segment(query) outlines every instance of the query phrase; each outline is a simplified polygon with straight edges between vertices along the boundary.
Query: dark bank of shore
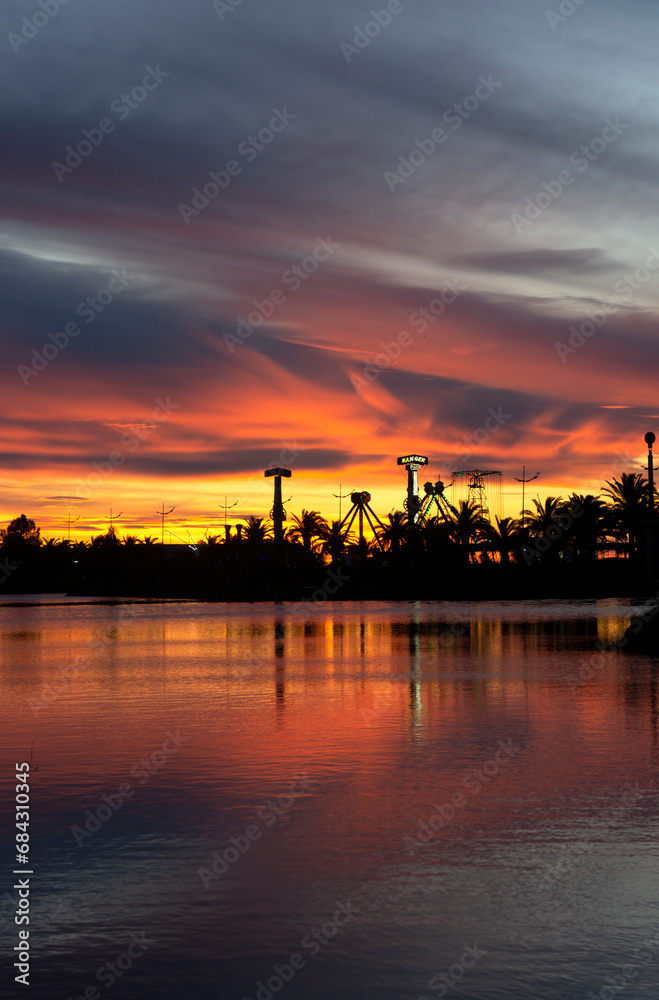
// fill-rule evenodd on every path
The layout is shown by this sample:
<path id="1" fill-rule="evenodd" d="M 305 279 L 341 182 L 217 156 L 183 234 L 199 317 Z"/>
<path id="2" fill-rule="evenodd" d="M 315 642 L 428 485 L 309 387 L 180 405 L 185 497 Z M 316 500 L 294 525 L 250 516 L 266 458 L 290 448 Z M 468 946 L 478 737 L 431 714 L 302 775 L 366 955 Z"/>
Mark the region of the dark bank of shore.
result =
<path id="1" fill-rule="evenodd" d="M 655 594 L 631 562 L 619 559 L 598 560 L 589 565 L 563 562 L 552 565 L 503 565 L 490 563 L 455 566 L 429 565 L 427 560 L 378 560 L 333 566 L 283 567 L 264 561 L 242 570 L 215 565 L 200 567 L 198 561 L 179 553 L 176 558 L 158 557 L 148 569 L 127 565 L 82 571 L 43 573 L 44 567 L 19 566 L 0 588 L 0 594 L 65 593 L 70 596 L 172 599 L 188 599 L 215 602 L 308 601 L 400 601 L 419 600 L 456 601 L 631 598 L 645 599 Z"/>
<path id="2" fill-rule="evenodd" d="M 183 600 L 213 603 L 306 602 L 311 607 L 329 601 L 463 601 L 590 600 L 613 598 L 631 599 L 650 606 L 634 621 L 616 648 L 627 653 L 639 652 L 659 656 L 659 605 L 656 600 L 657 588 L 648 584 L 641 567 L 627 559 L 608 559 L 585 563 L 559 561 L 553 564 L 496 564 L 442 565 L 412 558 L 390 559 L 346 560 L 337 565 L 280 566 L 273 560 L 258 560 L 247 566 L 228 566 L 218 562 L 204 564 L 190 551 L 157 552 L 147 566 L 122 562 L 59 567 L 30 562 L 18 563 L 0 586 L 0 604 L 3 595 L 47 594 L 107 602 Z"/>
<path id="3" fill-rule="evenodd" d="M 659 657 L 659 604 L 656 599 L 652 599 L 649 606 L 640 617 L 629 626 L 620 644 L 620 648 L 629 653 L 643 653 Z"/>

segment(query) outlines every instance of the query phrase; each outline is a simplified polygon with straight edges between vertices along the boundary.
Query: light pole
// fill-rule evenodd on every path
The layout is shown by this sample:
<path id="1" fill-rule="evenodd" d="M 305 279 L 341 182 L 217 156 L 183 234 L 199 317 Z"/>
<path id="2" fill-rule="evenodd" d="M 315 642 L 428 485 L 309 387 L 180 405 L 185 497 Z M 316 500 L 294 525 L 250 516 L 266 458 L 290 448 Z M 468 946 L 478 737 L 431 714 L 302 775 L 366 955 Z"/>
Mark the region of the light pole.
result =
<path id="1" fill-rule="evenodd" d="M 122 516 L 122 512 L 118 515 L 113 515 L 111 507 L 109 518 L 107 518 L 110 522 L 110 534 L 112 534 L 114 530 L 113 522 L 118 519 Z"/>
<path id="2" fill-rule="evenodd" d="M 339 523 L 342 519 L 342 498 L 349 496 L 355 491 L 352 490 L 345 494 L 342 494 L 342 484 L 340 484 L 340 490 L 339 494 L 333 494 L 334 497 L 339 499 Z"/>
<path id="3" fill-rule="evenodd" d="M 164 522 L 165 516 L 172 512 L 177 508 L 173 507 L 169 511 L 165 511 L 163 501 L 162 510 L 156 512 L 161 518 L 162 531 L 161 538 L 161 543 L 164 547 Z"/>
<path id="4" fill-rule="evenodd" d="M 648 479 L 649 505 L 650 515 L 654 516 L 654 477 L 653 456 L 652 447 L 656 439 L 654 432 L 647 432 L 645 435 L 645 441 L 648 446 Z"/>
<path id="5" fill-rule="evenodd" d="M 80 515 L 76 518 L 72 520 L 71 516 L 71 512 L 69 510 L 68 515 L 68 530 L 67 539 L 70 544 L 71 530 L 70 532 L 71 527 L 71 523 L 75 523 L 80 519 Z"/>
<path id="6" fill-rule="evenodd" d="M 234 502 L 232 505 L 228 505 L 228 498 L 225 494 L 225 505 L 218 505 L 224 512 L 225 541 L 229 541 L 229 535 L 227 529 L 227 513 L 228 509 L 231 509 L 237 505 L 239 501 Z"/>
<path id="7" fill-rule="evenodd" d="M 644 437 L 648 447 L 648 497 L 649 515 L 651 519 L 646 522 L 645 546 L 646 564 L 646 571 L 649 583 L 656 584 L 655 571 L 655 547 L 656 541 L 654 515 L 654 468 L 652 447 L 656 439 L 654 432 L 647 432 Z"/>
<path id="8" fill-rule="evenodd" d="M 523 474 L 522 478 L 515 477 L 515 481 L 521 482 L 523 486 L 522 497 L 522 531 L 525 526 L 525 487 L 526 483 L 533 481 L 539 477 L 540 471 L 528 479 L 525 478 L 525 465 L 523 465 Z"/>

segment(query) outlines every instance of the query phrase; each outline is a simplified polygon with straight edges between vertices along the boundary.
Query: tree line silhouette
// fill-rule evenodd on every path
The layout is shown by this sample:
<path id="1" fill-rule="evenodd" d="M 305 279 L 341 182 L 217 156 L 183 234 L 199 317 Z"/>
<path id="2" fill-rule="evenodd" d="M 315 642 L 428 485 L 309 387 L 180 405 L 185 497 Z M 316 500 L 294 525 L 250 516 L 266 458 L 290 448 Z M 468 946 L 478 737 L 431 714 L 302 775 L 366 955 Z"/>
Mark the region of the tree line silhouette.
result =
<path id="1" fill-rule="evenodd" d="M 292 516 L 282 544 L 275 543 L 272 521 L 252 515 L 230 537 L 208 534 L 191 545 L 161 545 L 155 537 L 119 536 L 114 526 L 86 542 L 42 537 L 34 521 L 23 514 L 0 531 L 0 557 L 5 580 L 0 582 L 3 593 L 60 592 L 103 595 L 186 596 L 214 599 L 300 599 L 319 589 L 329 570 L 340 571 L 338 597 L 469 597 L 547 594 L 557 596 L 579 590 L 630 593 L 643 589 L 645 522 L 654 515 L 647 480 L 640 473 L 626 473 L 606 483 L 599 495 L 572 493 L 566 498 L 549 496 L 543 502 L 535 498 L 519 518 L 495 517 L 493 523 L 474 500 L 461 500 L 448 517 L 432 516 L 419 525 L 409 525 L 405 512 L 391 511 L 374 536 L 360 538 L 337 520 L 327 521 L 318 511 L 306 510 Z M 614 558 L 599 559 L 606 549 Z"/>

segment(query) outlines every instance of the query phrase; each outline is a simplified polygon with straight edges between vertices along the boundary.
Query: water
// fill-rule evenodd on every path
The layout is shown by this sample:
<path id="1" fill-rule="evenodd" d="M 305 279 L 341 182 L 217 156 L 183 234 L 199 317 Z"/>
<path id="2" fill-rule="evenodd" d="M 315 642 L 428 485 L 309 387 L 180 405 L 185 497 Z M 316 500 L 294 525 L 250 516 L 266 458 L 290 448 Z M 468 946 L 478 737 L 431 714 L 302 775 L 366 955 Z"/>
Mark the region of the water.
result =
<path id="1" fill-rule="evenodd" d="M 655 659 L 607 651 L 591 662 L 599 642 L 619 639 L 636 610 L 623 601 L 444 604 L 207 605 L 61 603 L 0 607 L 2 710 L 2 952 L 7 958 L 17 942 L 13 885 L 13 763 L 31 762 L 31 981 L 34 997 L 156 996 L 162 999 L 288 1000 L 416 1000 L 420 997 L 493 998 L 568 998 L 615 995 L 609 975 L 630 1000 L 659 996 L 659 861 L 657 857 L 657 676 Z M 4 983 L 14 988 L 10 958 Z"/>

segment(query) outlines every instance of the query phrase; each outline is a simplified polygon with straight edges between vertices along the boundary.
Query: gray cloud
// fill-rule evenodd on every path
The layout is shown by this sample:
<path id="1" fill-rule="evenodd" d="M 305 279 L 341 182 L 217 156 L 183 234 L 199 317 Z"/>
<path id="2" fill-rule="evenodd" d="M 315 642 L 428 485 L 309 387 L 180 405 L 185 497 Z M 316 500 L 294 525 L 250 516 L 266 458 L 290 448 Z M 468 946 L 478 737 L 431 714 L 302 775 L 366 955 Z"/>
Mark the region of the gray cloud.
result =
<path id="1" fill-rule="evenodd" d="M 370 18 L 370 8 L 347 0 L 246 0 L 221 21 L 208 0 L 94 0 L 68 5 L 16 53 L 7 39 L 32 9 L 19 0 L 7 0 L 2 11 L 0 188 L 6 205 L 0 247 L 0 332 L 7 385 L 16 385 L 16 367 L 75 315 L 78 304 L 104 286 L 112 269 L 126 266 L 136 279 L 28 389 L 40 400 L 54 371 L 75 394 L 91 375 L 138 406 L 165 387 L 191 403 L 200 392 L 271 392 L 271 369 L 327 392 L 355 396 L 344 365 L 359 366 L 377 352 L 383 318 L 406 327 L 409 315 L 434 296 L 444 273 L 469 272 L 468 287 L 420 351 L 381 376 L 380 384 L 411 411 L 418 407 L 432 415 L 432 429 L 469 433 L 483 408 L 500 404 L 527 416 L 501 429 L 499 440 L 514 448 L 524 421 L 542 418 L 560 438 L 595 416 L 616 434 L 634 433 L 636 411 L 595 411 L 597 403 L 570 398 L 554 343 L 569 338 L 569 326 L 609 297 L 614 279 L 640 263 L 652 242 L 657 191 L 655 9 L 643 0 L 587 2 L 552 32 L 543 2 L 415 0 L 348 63 L 339 46 Z M 656 340 L 657 285 L 651 280 L 630 308 L 619 309 L 569 363 L 588 381 L 624 379 L 629 386 L 659 362 Z M 279 285 L 282 272 L 329 232 L 344 249 L 233 355 L 221 340 L 253 301 Z M 629 127 L 522 234 L 515 234 L 510 218 L 564 169 L 571 153 L 600 134 L 607 117 L 619 115 Z M 204 455 L 139 455 L 140 470 L 185 475 L 237 470 L 204 424 L 198 433 Z M 502 385 L 501 364 L 473 378 L 441 379 L 437 364 L 470 336 L 477 350 L 492 340 L 493 359 L 508 358 L 519 386 Z M 232 159 L 239 159 L 242 172 L 186 226 L 178 208 Z M 108 115 L 117 127 L 59 183 L 51 166 Z M 392 195 L 383 178 L 439 125 L 449 134 Z M 442 115 L 474 92 L 478 76 L 490 74 L 502 85 L 453 132 Z M 289 109 L 296 119 L 250 160 L 237 151 L 241 142 L 267 125 L 274 107 Z M 111 107 L 141 81 L 149 65 L 170 74 L 123 121 Z M 340 448 L 318 448 L 317 468 L 331 468 L 349 458 Z M 31 454 L 4 449 L 7 467 L 26 467 Z M 245 469 L 264 459 L 259 449 L 245 456 Z M 398 416 L 380 417 L 385 432 L 396 428 Z M 57 464 L 58 433 L 46 435 Z"/>

